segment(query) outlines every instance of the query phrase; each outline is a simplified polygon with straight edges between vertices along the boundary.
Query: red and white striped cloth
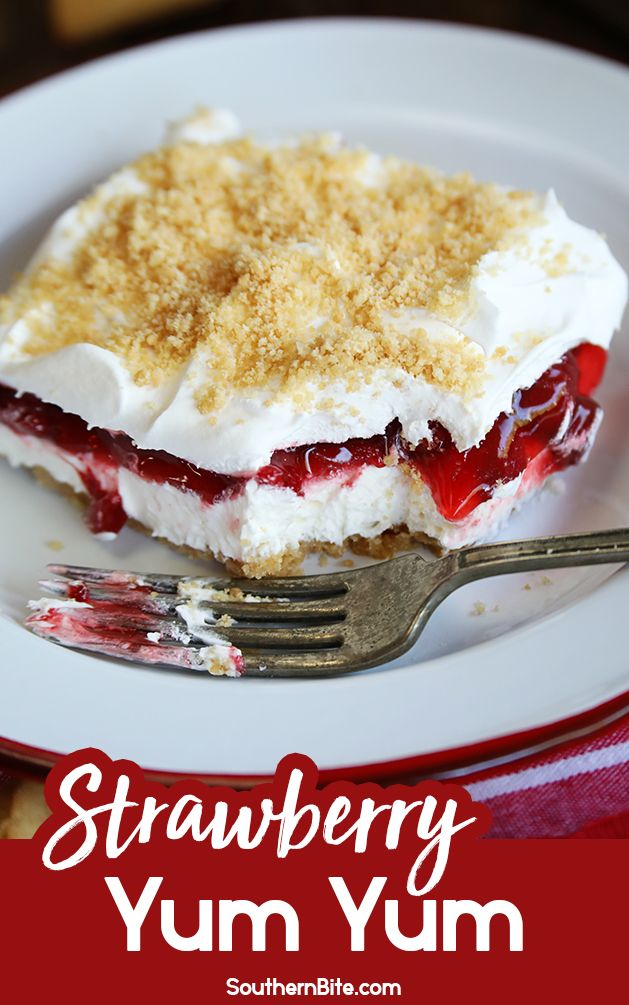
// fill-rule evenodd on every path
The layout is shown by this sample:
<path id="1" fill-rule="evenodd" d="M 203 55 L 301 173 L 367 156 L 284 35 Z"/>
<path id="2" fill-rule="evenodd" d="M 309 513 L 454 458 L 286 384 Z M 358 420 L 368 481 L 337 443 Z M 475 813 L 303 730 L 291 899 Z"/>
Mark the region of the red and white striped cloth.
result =
<path id="1" fill-rule="evenodd" d="M 594 837 L 629 837 L 629 713 L 593 734 L 563 743 L 543 753 L 526 756 L 501 766 L 482 769 L 451 779 L 466 787 L 475 800 L 484 803 L 492 811 L 493 823 L 488 836 L 499 838 Z"/>

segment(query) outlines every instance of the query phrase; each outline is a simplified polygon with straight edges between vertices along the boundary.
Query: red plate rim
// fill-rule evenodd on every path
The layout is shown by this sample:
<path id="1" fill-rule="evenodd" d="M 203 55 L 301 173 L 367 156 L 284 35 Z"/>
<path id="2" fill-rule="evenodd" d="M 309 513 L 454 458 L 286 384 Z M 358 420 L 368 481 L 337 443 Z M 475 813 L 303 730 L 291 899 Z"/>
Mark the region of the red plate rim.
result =
<path id="1" fill-rule="evenodd" d="M 570 734 L 581 731 L 587 734 L 608 724 L 609 717 L 616 717 L 629 712 L 629 690 L 604 703 L 580 713 L 536 727 L 467 745 L 389 761 L 321 769 L 320 783 L 325 784 L 336 781 L 389 781 L 407 776 L 423 776 L 468 769 L 482 770 L 486 762 L 498 758 L 524 756 L 535 752 L 535 748 L 554 747 L 572 738 Z M 64 755 L 60 753 L 31 746 L 0 736 L 0 768 L 30 774 L 46 774 Z M 198 780 L 209 784 L 248 788 L 269 781 L 271 776 L 262 774 L 224 774 L 218 775 L 194 772 L 175 772 L 161 769 L 143 768 L 147 778 L 167 784 L 186 778 Z"/>

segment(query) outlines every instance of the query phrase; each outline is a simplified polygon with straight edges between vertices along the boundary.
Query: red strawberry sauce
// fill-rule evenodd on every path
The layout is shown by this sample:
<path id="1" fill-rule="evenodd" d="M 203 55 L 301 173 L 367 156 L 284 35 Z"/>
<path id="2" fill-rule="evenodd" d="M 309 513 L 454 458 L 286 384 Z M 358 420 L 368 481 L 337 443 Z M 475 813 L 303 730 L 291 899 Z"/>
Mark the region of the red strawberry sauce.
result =
<path id="1" fill-rule="evenodd" d="M 29 394 L 19 396 L 10 388 L 0 384 L 0 420 L 17 434 L 49 440 L 67 457 L 73 458 L 91 501 L 88 520 L 93 532 L 118 532 L 127 520 L 120 497 L 111 487 L 120 466 L 147 480 L 195 493 L 208 504 L 240 494 L 250 477 L 263 484 L 285 487 L 301 495 L 312 480 L 335 477 L 350 484 L 367 464 L 381 467 L 392 453 L 419 471 L 443 516 L 452 522 L 464 519 L 500 485 L 519 476 L 535 458 L 538 478 L 577 463 L 588 445 L 588 435 L 599 409 L 589 396 L 603 377 L 607 351 L 587 343 L 570 352 L 546 371 L 532 387 L 514 394 L 511 413 L 501 415 L 480 445 L 459 452 L 446 429 L 437 422 L 431 423 L 431 438 L 412 448 L 402 437 L 399 422 L 393 421 L 382 435 L 352 439 L 342 444 L 322 443 L 274 451 L 269 464 L 250 476 L 228 476 L 201 469 L 166 452 L 140 449 L 125 434 L 88 427 L 83 420 Z"/>

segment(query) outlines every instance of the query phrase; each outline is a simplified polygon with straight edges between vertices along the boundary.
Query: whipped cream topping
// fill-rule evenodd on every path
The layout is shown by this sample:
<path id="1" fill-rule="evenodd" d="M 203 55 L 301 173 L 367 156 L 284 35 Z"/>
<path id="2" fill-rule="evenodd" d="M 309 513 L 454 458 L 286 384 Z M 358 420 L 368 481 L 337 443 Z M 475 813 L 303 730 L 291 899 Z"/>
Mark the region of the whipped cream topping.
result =
<path id="1" fill-rule="evenodd" d="M 606 348 L 620 323 L 627 296 L 627 278 L 601 235 L 570 220 L 552 192 L 531 197 L 536 219 L 518 241 L 484 255 L 476 267 L 465 306 L 455 321 L 423 309 L 406 309 L 391 321 L 402 334 L 421 326 L 431 340 L 474 346 L 487 371 L 482 391 L 471 397 L 393 368 L 376 373 L 372 381 L 350 389 L 339 379 L 324 388 L 312 388 L 306 405 L 273 387 L 237 391 L 219 411 L 202 413 L 196 406 L 200 389 L 207 380 L 207 362 L 199 351 L 184 367 L 157 387 L 137 385 L 119 355 L 93 344 L 79 343 L 36 357 L 26 351 L 33 327 L 54 326 L 54 315 L 39 306 L 36 317 L 25 314 L 0 327 L 0 380 L 22 392 L 30 392 L 84 418 L 90 425 L 127 432 L 141 448 L 163 450 L 210 470 L 230 474 L 251 473 L 267 463 L 274 450 L 304 443 L 334 442 L 381 433 L 391 420 L 399 417 L 405 437 L 414 445 L 427 435 L 429 422 L 436 419 L 446 427 L 460 450 L 479 444 L 501 412 L 509 410 L 514 392 L 535 382 L 546 369 L 577 344 L 588 341 Z M 53 227 L 30 267 L 46 256 L 67 257 L 89 231 L 105 222 L 97 200 L 89 215 L 70 208 Z M 239 127 L 231 112 L 201 112 L 170 128 L 169 142 L 215 143 L 236 136 Z M 140 191 L 142 183 L 131 168 L 120 170 L 98 190 L 102 206 L 116 191 Z M 378 156 L 370 157 L 369 184 L 378 185 Z"/>

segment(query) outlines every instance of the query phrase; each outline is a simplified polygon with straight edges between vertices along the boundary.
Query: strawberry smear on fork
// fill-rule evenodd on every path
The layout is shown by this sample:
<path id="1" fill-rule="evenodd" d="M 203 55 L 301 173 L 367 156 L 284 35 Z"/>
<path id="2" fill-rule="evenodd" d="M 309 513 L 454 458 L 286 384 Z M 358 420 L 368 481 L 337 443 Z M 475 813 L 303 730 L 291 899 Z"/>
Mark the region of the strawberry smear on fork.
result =
<path id="1" fill-rule="evenodd" d="M 190 600 L 175 606 L 165 597 L 145 586 L 136 576 L 115 574 L 98 586 L 107 589 L 108 594 L 120 592 L 119 600 L 99 597 L 100 589 L 92 591 L 81 581 L 66 582 L 63 597 L 42 599 L 28 603 L 32 613 L 26 618 L 26 626 L 39 636 L 62 645 L 100 654 L 152 665 L 204 671 L 216 676 L 241 676 L 245 671 L 244 659 L 239 649 L 229 643 L 211 628 L 211 610 L 197 611 Z M 59 593 L 59 583 L 43 582 L 43 586 L 53 587 Z"/>

